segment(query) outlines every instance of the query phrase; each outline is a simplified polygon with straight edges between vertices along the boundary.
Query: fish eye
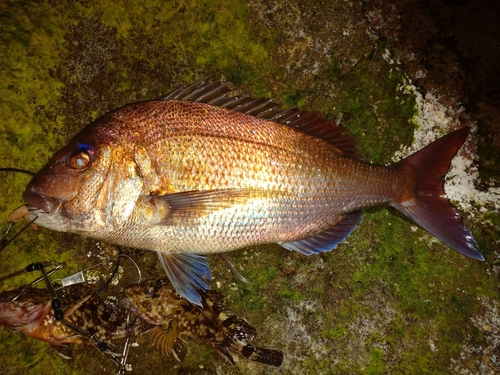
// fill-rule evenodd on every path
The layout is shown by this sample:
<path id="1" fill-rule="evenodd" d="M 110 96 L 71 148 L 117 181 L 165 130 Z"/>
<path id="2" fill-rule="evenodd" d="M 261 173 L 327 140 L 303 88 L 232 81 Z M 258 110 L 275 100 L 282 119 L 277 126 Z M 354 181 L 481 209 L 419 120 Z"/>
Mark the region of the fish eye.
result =
<path id="1" fill-rule="evenodd" d="M 90 163 L 90 155 L 85 151 L 79 151 L 77 152 L 71 156 L 70 161 L 70 165 L 72 168 L 80 170 L 86 168 Z"/>

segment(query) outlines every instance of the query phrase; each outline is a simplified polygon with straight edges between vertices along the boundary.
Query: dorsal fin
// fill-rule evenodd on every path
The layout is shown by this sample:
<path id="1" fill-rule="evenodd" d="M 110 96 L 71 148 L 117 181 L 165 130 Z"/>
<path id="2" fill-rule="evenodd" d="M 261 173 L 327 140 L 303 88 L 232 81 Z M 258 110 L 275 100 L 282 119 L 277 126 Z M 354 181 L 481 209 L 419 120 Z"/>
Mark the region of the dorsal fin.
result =
<path id="1" fill-rule="evenodd" d="M 358 158 L 355 140 L 353 136 L 345 136 L 346 129 L 337 125 L 334 121 L 326 119 L 317 113 L 304 110 L 300 110 L 294 107 L 285 110 L 281 109 L 281 106 L 268 99 L 255 99 L 245 96 L 234 95 L 236 90 L 230 89 L 228 82 L 224 83 L 220 81 L 209 82 L 206 77 L 186 87 L 180 87 L 161 99 L 164 100 L 180 100 L 204 103 L 228 109 L 289 126 L 300 130 L 311 135 L 321 138 L 343 151 L 344 155 L 349 157 Z"/>

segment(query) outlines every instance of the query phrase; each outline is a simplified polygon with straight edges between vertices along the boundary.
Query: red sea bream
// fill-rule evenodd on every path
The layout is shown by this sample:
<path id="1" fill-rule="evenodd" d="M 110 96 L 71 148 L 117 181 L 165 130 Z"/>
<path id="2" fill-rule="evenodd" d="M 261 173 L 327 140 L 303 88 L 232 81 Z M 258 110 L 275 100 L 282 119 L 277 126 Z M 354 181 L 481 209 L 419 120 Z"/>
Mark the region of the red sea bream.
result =
<path id="1" fill-rule="evenodd" d="M 217 82 L 206 84 L 201 81 L 183 89 L 177 90 L 164 99 L 131 104 L 108 113 L 87 126 L 52 157 L 30 182 L 24 194 L 30 210 L 27 219 L 35 219 L 38 225 L 55 230 L 74 233 L 120 245 L 158 251 L 168 276 L 179 293 L 195 304 L 202 304 L 195 287 L 208 288 L 209 269 L 203 254 L 226 252 L 251 245 L 278 243 L 287 249 L 308 255 L 332 250 L 352 232 L 362 219 L 362 209 L 376 205 L 388 204 L 396 208 L 452 248 L 472 258 L 483 259 L 469 230 L 463 226 L 460 216 L 445 197 L 443 180 L 452 159 L 470 132 L 464 128 L 451 133 L 398 163 L 388 166 L 371 165 L 358 159 L 352 137 L 344 136 L 344 129 L 316 114 L 294 108 L 283 111 L 271 101 L 229 96 L 228 85 Z"/>

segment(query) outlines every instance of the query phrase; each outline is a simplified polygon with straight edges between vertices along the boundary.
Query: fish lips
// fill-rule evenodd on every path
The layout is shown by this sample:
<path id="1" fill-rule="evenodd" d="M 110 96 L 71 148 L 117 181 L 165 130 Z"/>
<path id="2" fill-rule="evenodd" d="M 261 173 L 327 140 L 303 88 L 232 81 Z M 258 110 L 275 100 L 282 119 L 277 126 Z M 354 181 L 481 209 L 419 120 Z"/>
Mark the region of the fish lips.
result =
<path id="1" fill-rule="evenodd" d="M 58 199 L 50 197 L 28 190 L 23 193 L 23 199 L 31 206 L 38 210 L 43 211 L 43 213 L 48 214 L 54 211 L 59 207 L 61 203 Z"/>
<path id="2" fill-rule="evenodd" d="M 50 311 L 51 305 L 49 304 L 43 304 L 28 300 L 21 304 L 12 303 L 10 301 L 2 304 L 0 310 L 0 324 L 11 328 L 22 327 L 36 323 L 47 310 Z"/>

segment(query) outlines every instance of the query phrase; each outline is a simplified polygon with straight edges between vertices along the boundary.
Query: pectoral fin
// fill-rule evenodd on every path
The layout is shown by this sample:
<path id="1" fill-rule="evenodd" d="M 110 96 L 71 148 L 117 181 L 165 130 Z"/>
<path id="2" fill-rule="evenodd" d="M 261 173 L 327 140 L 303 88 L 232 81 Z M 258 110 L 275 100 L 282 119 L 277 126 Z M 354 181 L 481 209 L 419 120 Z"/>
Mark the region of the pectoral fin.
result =
<path id="1" fill-rule="evenodd" d="M 150 332 L 151 337 L 153 338 L 153 342 L 160 351 L 165 355 L 170 355 L 173 349 L 175 341 L 176 341 L 179 335 L 178 326 L 177 320 L 174 320 L 163 326 L 157 326 L 153 328 Z"/>
<path id="2" fill-rule="evenodd" d="M 194 287 L 206 290 L 211 288 L 206 279 L 211 280 L 211 275 L 208 263 L 206 257 L 194 254 L 183 253 L 167 254 L 158 251 L 157 253 L 170 281 L 180 295 L 198 306 L 202 307 L 202 300 L 200 294 Z"/>
<path id="3" fill-rule="evenodd" d="M 262 192 L 256 189 L 225 189 L 223 190 L 197 191 L 192 191 L 169 194 L 161 196 L 152 196 L 142 197 L 138 204 L 141 210 L 152 224 L 157 225 L 175 225 L 179 220 L 184 222 L 202 217 L 211 213 L 224 209 L 229 208 L 237 204 L 244 204 L 250 199 L 262 196 Z"/>
<path id="4" fill-rule="evenodd" d="M 336 248 L 338 244 L 342 243 L 351 233 L 361 221 L 363 216 L 363 211 L 355 211 L 345 215 L 343 219 L 332 227 L 314 236 L 297 241 L 284 243 L 279 243 L 280 245 L 288 250 L 294 250 L 306 255 L 309 255 L 317 253 L 330 251 Z"/>

